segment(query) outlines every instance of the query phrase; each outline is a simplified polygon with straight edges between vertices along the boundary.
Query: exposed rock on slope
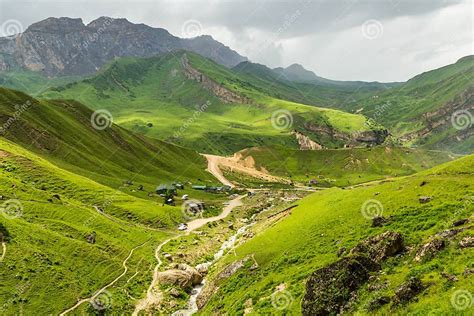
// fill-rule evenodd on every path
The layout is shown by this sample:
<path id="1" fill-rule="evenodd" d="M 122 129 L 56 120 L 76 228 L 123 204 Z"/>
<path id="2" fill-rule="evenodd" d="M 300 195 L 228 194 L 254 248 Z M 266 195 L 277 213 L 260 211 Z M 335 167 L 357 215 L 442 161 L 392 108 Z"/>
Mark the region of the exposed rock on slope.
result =
<path id="1" fill-rule="evenodd" d="M 300 147 L 300 150 L 319 150 L 324 148 L 319 144 L 315 142 L 308 137 L 302 133 L 295 130 L 293 133 L 295 136 Z"/>
<path id="2" fill-rule="evenodd" d="M 184 54 L 181 60 L 185 75 L 188 79 L 197 81 L 206 89 L 210 91 L 225 103 L 249 103 L 250 100 L 237 94 L 222 86 L 203 74 L 199 71 L 191 66 L 188 61 L 186 54 Z"/>
<path id="3" fill-rule="evenodd" d="M 164 284 L 177 285 L 184 289 L 201 283 L 203 278 L 201 274 L 194 268 L 185 264 L 178 264 L 172 269 L 159 273 L 158 278 L 160 283 Z"/>
<path id="4" fill-rule="evenodd" d="M 117 57 L 131 56 L 146 57 L 162 53 L 180 50 L 188 50 L 193 51 L 226 66 L 231 67 L 247 59 L 208 36 L 202 36 L 191 39 L 182 39 L 174 36 L 164 29 L 151 27 L 143 24 L 134 24 L 124 19 L 114 19 L 106 17 L 101 17 L 84 26 L 82 19 L 64 18 L 49 18 L 31 25 L 26 31 L 16 38 L 0 38 L 0 70 L 7 71 L 18 67 L 22 67 L 34 71 L 40 71 L 48 76 L 65 75 L 85 75 L 94 73 L 104 64 Z"/>
<path id="5" fill-rule="evenodd" d="M 360 243 L 350 251 L 349 256 L 341 259 L 327 266 L 317 270 L 311 275 L 306 284 L 306 293 L 302 302 L 302 314 L 307 316 L 312 315 L 329 315 L 341 313 L 347 309 L 351 299 L 355 297 L 356 291 L 365 283 L 369 280 L 370 273 L 380 270 L 380 263 L 389 257 L 401 252 L 404 248 L 402 235 L 396 232 L 388 231 L 384 233 L 367 239 Z"/>

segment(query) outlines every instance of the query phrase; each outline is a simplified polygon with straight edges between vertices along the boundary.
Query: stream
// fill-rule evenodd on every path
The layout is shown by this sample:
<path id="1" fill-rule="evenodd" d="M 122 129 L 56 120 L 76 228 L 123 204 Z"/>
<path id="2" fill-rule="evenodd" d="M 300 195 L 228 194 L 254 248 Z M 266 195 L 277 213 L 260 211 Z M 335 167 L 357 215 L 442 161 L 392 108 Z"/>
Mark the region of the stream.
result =
<path id="1" fill-rule="evenodd" d="M 217 261 L 225 254 L 226 250 L 234 248 L 236 242 L 238 237 L 246 232 L 247 229 L 255 224 L 254 219 L 255 215 L 252 215 L 250 223 L 238 229 L 236 233 L 228 238 L 226 241 L 224 241 L 220 248 L 214 255 L 213 260 L 203 263 L 199 264 L 196 268 L 200 267 L 204 267 L 208 268 Z M 173 313 L 172 316 L 188 316 L 192 315 L 198 311 L 197 300 L 198 297 L 204 287 L 205 283 L 205 278 L 201 284 L 194 286 L 191 292 L 191 295 L 188 301 L 188 308 L 186 309 L 179 310 Z"/>

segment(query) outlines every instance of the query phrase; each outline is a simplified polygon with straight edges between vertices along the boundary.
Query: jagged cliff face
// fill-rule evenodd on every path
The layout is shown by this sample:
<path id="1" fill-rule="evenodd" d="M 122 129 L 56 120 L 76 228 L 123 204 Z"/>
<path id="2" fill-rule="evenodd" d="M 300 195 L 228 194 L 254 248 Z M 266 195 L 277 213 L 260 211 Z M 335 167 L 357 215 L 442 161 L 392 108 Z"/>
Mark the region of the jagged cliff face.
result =
<path id="1" fill-rule="evenodd" d="M 344 133 L 334 129 L 328 126 L 316 125 L 311 122 L 307 122 L 302 126 L 307 132 L 316 134 L 323 135 L 331 139 L 336 140 L 342 141 L 346 147 L 358 147 L 366 145 L 378 145 L 383 144 L 389 135 L 388 130 L 384 129 L 377 129 L 365 131 L 350 133 Z"/>
<path id="2" fill-rule="evenodd" d="M 220 85 L 213 80 L 206 76 L 196 69 L 192 67 L 189 62 L 187 57 L 185 53 L 181 59 L 181 63 L 183 68 L 184 73 L 187 79 L 194 80 L 198 82 L 206 89 L 212 93 L 225 103 L 240 103 L 245 104 L 250 103 L 250 100 Z"/>
<path id="3" fill-rule="evenodd" d="M 295 135 L 297 141 L 299 145 L 299 149 L 302 150 L 319 150 L 324 148 L 323 146 L 310 139 L 310 138 L 302 133 L 295 130 L 292 134 Z"/>
<path id="4" fill-rule="evenodd" d="M 191 39 L 182 39 L 174 36 L 164 29 L 150 27 L 143 24 L 134 24 L 124 19 L 114 19 L 106 17 L 102 17 L 84 26 L 82 19 L 62 18 L 49 18 L 32 25 L 23 33 L 16 37 L 0 38 L 0 71 L 8 71 L 17 67 L 23 67 L 30 70 L 41 72 L 48 76 L 71 75 L 83 75 L 92 74 L 98 70 L 101 66 L 117 57 L 133 56 L 138 57 L 149 57 L 157 54 L 181 50 L 188 50 L 193 51 L 226 66 L 231 67 L 247 59 L 208 36 L 202 36 Z"/>

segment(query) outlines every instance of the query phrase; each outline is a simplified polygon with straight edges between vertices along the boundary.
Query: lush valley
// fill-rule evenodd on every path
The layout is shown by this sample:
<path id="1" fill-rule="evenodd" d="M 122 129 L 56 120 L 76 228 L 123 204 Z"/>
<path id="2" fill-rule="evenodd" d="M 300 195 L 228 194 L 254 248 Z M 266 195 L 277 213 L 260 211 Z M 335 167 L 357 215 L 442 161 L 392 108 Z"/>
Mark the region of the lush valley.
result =
<path id="1" fill-rule="evenodd" d="M 183 39 L 166 30 L 117 18 L 100 17 L 85 25 L 80 18 L 48 18 L 30 25 L 24 32 L 0 38 L 0 315 L 389 315 L 472 315 L 474 304 L 474 214 L 474 56 L 463 57 L 455 63 L 417 75 L 406 82 L 339 81 L 323 78 L 299 64 L 273 68 L 253 62 L 208 35 L 202 35 L 200 21 L 188 20 L 182 27 Z M 286 19 L 282 28 L 299 27 Z M 6 20 L 0 31 L 7 31 Z M 274 55 L 282 53 L 276 45 Z M 366 41 L 375 39 L 362 34 Z"/>
<path id="2" fill-rule="evenodd" d="M 196 54 L 181 52 L 176 54 L 169 54 L 146 59 L 127 58 L 116 61 L 107 66 L 95 77 L 49 90 L 41 97 L 75 99 L 95 109 L 106 109 L 111 112 L 116 123 L 124 127 L 154 138 L 163 139 L 203 152 L 229 154 L 250 146 L 258 146 L 264 144 L 275 144 L 295 148 L 299 147 L 296 137 L 290 132 L 297 130 L 307 135 L 315 142 L 325 147 L 339 147 L 352 142 L 360 144 L 365 142 L 369 143 L 383 142 L 386 136 L 382 127 L 369 121 L 363 116 L 330 109 L 324 109 L 275 98 L 263 93 L 245 77 Z"/>

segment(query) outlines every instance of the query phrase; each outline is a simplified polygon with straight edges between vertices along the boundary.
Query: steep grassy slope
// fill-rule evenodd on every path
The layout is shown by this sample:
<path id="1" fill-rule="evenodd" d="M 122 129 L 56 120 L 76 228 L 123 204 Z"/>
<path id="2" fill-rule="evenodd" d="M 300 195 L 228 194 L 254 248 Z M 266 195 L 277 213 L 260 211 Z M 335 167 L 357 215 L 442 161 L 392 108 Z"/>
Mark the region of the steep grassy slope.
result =
<path id="1" fill-rule="evenodd" d="M 170 226 L 181 220 L 181 211 L 176 208 L 163 206 L 159 203 L 134 197 L 64 170 L 10 142 L 0 139 L 0 204 L 1 208 L 0 223 L 9 233 L 5 256 L 0 264 L 0 298 L 2 315 L 16 315 L 20 311 L 26 314 L 56 314 L 73 305 L 79 297 L 88 297 L 123 272 L 122 262 L 134 247 L 144 245 L 134 251 L 128 262 L 129 272 L 106 294 L 117 313 L 124 312 L 130 303 L 126 293 L 138 296 L 147 285 L 150 268 L 154 262 L 153 249 L 169 233 L 158 231 L 157 227 Z M 94 308 L 88 302 L 80 308 L 94 314 Z M 88 242 L 86 237 L 95 236 L 95 243 Z M 125 286 L 125 282 L 137 271 L 137 275 Z M 99 205 L 105 212 L 98 212 L 93 205 Z"/>
<path id="2" fill-rule="evenodd" d="M 152 191 L 160 183 L 177 181 L 181 182 L 215 181 L 210 174 L 205 171 L 207 165 L 205 159 L 196 152 L 163 142 L 136 135 L 114 125 L 109 126 L 105 116 L 103 121 L 80 103 L 72 101 L 39 101 L 19 92 L 12 90 L 0 89 L 0 122 L 5 128 L 4 137 L 31 150 L 59 166 L 75 173 L 83 175 L 108 186 L 129 191 L 141 185 L 145 186 L 143 191 L 134 190 L 133 194 L 146 198 L 148 192 Z M 135 182 L 132 187 L 124 187 L 123 183 L 129 181 Z"/>
<path id="3" fill-rule="evenodd" d="M 127 58 L 118 60 L 107 66 L 95 77 L 48 91 L 42 95 L 49 98 L 68 98 L 77 100 L 95 109 L 108 109 L 113 115 L 116 123 L 145 135 L 160 139 L 166 139 L 196 150 L 217 153 L 231 153 L 246 147 L 264 144 L 277 144 L 294 148 L 298 146 L 294 136 L 289 133 L 294 129 L 301 130 L 325 146 L 330 147 L 341 146 L 351 140 L 354 132 L 368 132 L 381 130 L 380 126 L 367 124 L 364 116 L 345 113 L 337 110 L 322 109 L 278 99 L 259 89 L 251 80 L 196 54 L 182 52 L 145 59 Z M 282 119 L 276 129 L 272 124 L 273 113 L 281 114 Z M 313 130 L 319 127 L 328 133 L 315 133 Z"/>
<path id="4" fill-rule="evenodd" d="M 72 82 L 81 79 L 78 76 L 74 77 L 68 77 L 50 78 L 46 77 L 39 73 L 25 70 L 18 69 L 16 70 L 12 70 L 8 72 L 0 72 L 0 86 L 5 87 L 11 89 L 19 90 L 29 94 L 35 96 L 41 93 L 50 88 L 55 86 L 64 84 L 68 82 Z"/>
<path id="5" fill-rule="evenodd" d="M 382 272 L 377 274 L 374 280 L 362 286 L 351 306 L 350 313 L 366 313 L 370 299 L 384 295 L 391 297 L 397 289 L 408 277 L 419 276 L 427 287 L 417 298 L 404 305 L 392 308 L 390 303 L 375 312 L 379 314 L 398 313 L 460 315 L 469 315 L 472 310 L 453 299 L 461 290 L 473 294 L 472 272 L 474 255 L 472 248 L 460 248 L 459 239 L 473 234 L 472 223 L 462 227 L 470 227 L 450 238 L 445 238 L 446 247 L 434 255 L 433 259 L 420 262 L 413 261 L 416 251 L 435 234 L 451 228 L 454 221 L 472 216 L 474 209 L 474 156 L 469 156 L 414 175 L 376 185 L 345 190 L 334 188 L 315 193 L 305 198 L 285 217 L 276 222 L 270 222 L 265 230 L 258 226 L 256 236 L 229 254 L 222 264 L 211 271 L 211 280 L 229 264 L 249 256 L 257 262 L 256 268 L 253 260 L 249 260 L 231 276 L 217 281 L 218 291 L 199 314 L 204 315 L 231 310 L 240 315 L 246 309 L 254 314 L 283 314 L 292 315 L 301 313 L 301 299 L 305 293 L 305 281 L 313 271 L 338 260 L 337 251 L 343 247 L 349 249 L 368 237 L 390 230 L 402 233 L 407 247 L 404 253 L 383 263 Z M 371 221 L 366 216 L 377 213 L 391 219 L 384 227 L 371 227 Z M 420 196 L 432 196 L 432 201 L 422 205 L 418 200 Z M 441 274 L 456 275 L 457 281 L 449 281 Z M 369 200 L 378 211 L 362 207 Z M 376 286 L 371 291 L 368 285 Z M 462 312 L 459 307 L 465 308 Z"/>
<path id="6" fill-rule="evenodd" d="M 92 111 L 75 101 L 47 101 L 34 99 L 18 91 L 0 89 L 0 232 L 6 248 L 2 247 L 0 268 L 0 315 L 14 315 L 21 311 L 26 314 L 57 314 L 75 304 L 78 299 L 88 297 L 122 274 L 126 265 L 128 271 L 101 296 L 107 305 L 107 310 L 115 314 L 130 314 L 133 309 L 133 297 L 139 297 L 149 284 L 155 260 L 154 249 L 166 237 L 175 233 L 177 225 L 185 220 L 181 207 L 164 205 L 162 197 L 150 194 L 158 184 L 175 181 L 213 184 L 217 182 L 205 169 L 207 165 L 204 158 L 194 151 L 134 134 L 114 125 L 102 124 L 100 120 L 91 121 Z M 206 205 L 221 204 L 223 197 L 193 190 L 188 187 L 179 193 L 187 193 L 193 198 L 206 201 Z M 78 308 L 79 313 L 97 314 L 92 305 L 86 302 Z M 220 211 L 219 206 L 212 211 Z"/>
<path id="7" fill-rule="evenodd" d="M 309 151 L 302 151 L 283 148 L 275 148 L 262 147 L 247 149 L 240 151 L 241 159 L 247 159 L 251 157 L 257 169 L 263 168 L 271 174 L 283 177 L 290 177 L 294 181 L 306 183 L 313 179 L 318 180 L 318 186 L 347 186 L 379 179 L 407 175 L 441 164 L 455 158 L 447 153 L 441 152 L 392 147 L 355 148 Z"/>
<path id="8" fill-rule="evenodd" d="M 466 56 L 454 64 L 450 65 L 418 75 L 399 87 L 394 88 L 380 93 L 374 93 L 368 98 L 357 98 L 352 102 L 340 103 L 333 106 L 352 112 L 360 112 L 389 128 L 394 135 L 399 137 L 402 142 L 409 144 L 424 145 L 430 148 L 449 149 L 462 153 L 471 153 L 474 146 L 474 131 L 473 127 L 474 106 L 474 56 Z M 455 113 L 464 111 L 464 120 L 457 120 Z"/>

